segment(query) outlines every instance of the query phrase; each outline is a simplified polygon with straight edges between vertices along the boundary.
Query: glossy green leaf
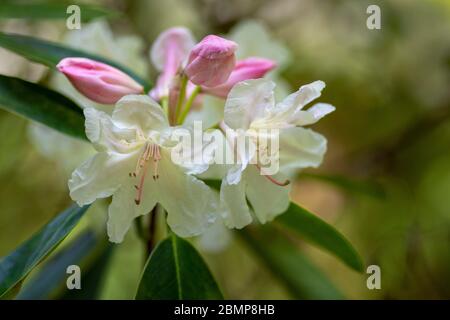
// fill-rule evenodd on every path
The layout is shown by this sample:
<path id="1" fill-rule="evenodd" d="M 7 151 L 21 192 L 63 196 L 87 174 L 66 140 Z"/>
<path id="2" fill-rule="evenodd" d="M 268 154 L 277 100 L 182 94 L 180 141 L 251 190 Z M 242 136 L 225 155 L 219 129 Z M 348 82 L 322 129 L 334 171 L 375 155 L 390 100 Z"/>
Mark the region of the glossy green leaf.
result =
<path id="1" fill-rule="evenodd" d="M 59 131 L 77 138 L 86 139 L 84 127 L 84 117 L 82 111 L 73 101 L 58 93 L 43 86 L 16 78 L 0 75 L 0 108 L 20 115 L 28 119 L 34 120 Z"/>
<path id="2" fill-rule="evenodd" d="M 76 225 L 88 208 L 88 206 L 80 207 L 74 205 L 61 213 L 52 220 L 10 254 L 0 260 L 0 297 L 6 293 L 18 283 L 42 260 L 63 240 Z"/>
<path id="3" fill-rule="evenodd" d="M 44 263 L 37 274 L 31 275 L 16 297 L 19 300 L 36 300 L 60 298 L 63 299 L 97 299 L 105 269 L 106 268 L 113 246 L 103 238 L 99 239 L 98 235 L 92 230 L 86 230 L 61 249 L 50 256 Z M 82 286 L 80 290 L 67 290 L 66 283 L 67 275 L 66 270 L 69 265 L 79 265 L 82 271 Z"/>
<path id="4" fill-rule="evenodd" d="M 9 289 L 4 295 L 0 296 L 0 300 L 14 300 L 18 295 L 22 288 L 23 282 L 24 281 L 19 281 L 16 285 Z"/>
<path id="5" fill-rule="evenodd" d="M 253 250 L 262 261 L 264 266 L 268 267 L 273 273 L 277 277 L 282 281 L 296 299 L 342 299 L 345 297 L 341 293 L 320 269 L 317 268 L 307 257 L 302 254 L 298 248 L 273 227 L 266 225 L 267 226 L 256 228 L 247 228 L 238 233 L 241 237 Z"/>
<path id="6" fill-rule="evenodd" d="M 209 269 L 196 249 L 187 241 L 172 234 L 158 245 L 151 254 L 146 264 L 137 292 L 136 299 L 181 299 L 223 299 L 222 294 Z"/>
<path id="7" fill-rule="evenodd" d="M 333 254 L 354 270 L 361 272 L 363 271 L 363 264 L 361 258 L 351 244 L 341 233 L 331 226 L 315 215 L 295 204 L 291 203 L 287 211 L 274 220 L 286 228 L 303 237 L 308 241 L 324 249 Z"/>
<path id="8" fill-rule="evenodd" d="M 62 250 L 55 252 L 44 262 L 42 267 L 37 274 L 31 275 L 22 288 L 16 298 L 20 300 L 37 300 L 48 299 L 51 297 L 51 293 L 63 283 L 67 277 L 66 270 L 67 266 L 75 264 L 80 265 L 80 261 L 87 256 L 96 244 L 96 235 L 91 231 L 86 231 L 80 235 L 70 243 L 65 246 Z M 84 271 L 83 273 L 83 285 L 84 283 Z"/>
<path id="9" fill-rule="evenodd" d="M 16 53 L 31 61 L 45 65 L 51 68 L 55 69 L 60 60 L 66 57 L 84 57 L 103 62 L 119 69 L 128 74 L 147 89 L 149 88 L 149 84 L 143 79 L 129 69 L 115 62 L 97 55 L 84 52 L 83 51 L 55 43 L 32 37 L 15 34 L 8 34 L 0 32 L 0 46 Z"/>
<path id="10" fill-rule="evenodd" d="M 66 19 L 72 14 L 67 12 L 67 7 L 73 3 L 61 1 L 57 3 L 55 2 L 42 2 L 44 1 L 29 3 L 24 3 L 8 1 L 3 0 L 0 4 L 0 19 L 5 18 L 30 19 Z M 112 11 L 101 7 L 84 4 L 78 4 L 81 13 L 80 16 L 81 21 L 86 22 L 100 17 L 104 17 L 106 18 L 118 16 L 118 12 Z"/>
<path id="11" fill-rule="evenodd" d="M 91 264 L 87 265 L 86 267 L 82 267 L 83 273 L 83 281 L 81 290 L 69 290 L 65 286 L 65 291 L 63 295 L 57 298 L 64 300 L 90 300 L 99 299 L 101 294 L 102 288 L 112 255 L 113 255 L 114 247 L 112 243 L 108 242 L 103 248 L 103 249 Z"/>

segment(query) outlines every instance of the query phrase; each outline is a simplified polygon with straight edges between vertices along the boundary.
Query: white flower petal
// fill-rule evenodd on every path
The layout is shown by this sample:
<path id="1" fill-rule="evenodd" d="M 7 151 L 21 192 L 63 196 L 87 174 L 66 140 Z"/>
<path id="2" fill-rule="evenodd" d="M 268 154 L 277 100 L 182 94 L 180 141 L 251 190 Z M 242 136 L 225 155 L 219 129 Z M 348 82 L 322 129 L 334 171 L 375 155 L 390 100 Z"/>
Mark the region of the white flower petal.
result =
<path id="1" fill-rule="evenodd" d="M 293 112 L 301 109 L 306 105 L 312 101 L 316 99 L 321 96 L 321 91 L 325 88 L 326 84 L 322 81 L 318 80 L 309 84 L 301 86 L 297 92 L 291 94 L 282 101 L 283 102 L 278 103 L 276 108 L 283 111 L 285 110 L 289 110 Z"/>
<path id="2" fill-rule="evenodd" d="M 245 192 L 246 185 L 245 181 L 241 180 L 238 184 L 231 185 L 227 183 L 226 179 L 223 178 L 220 193 L 220 199 L 223 212 L 223 218 L 225 225 L 229 228 L 236 228 L 240 229 L 252 222 L 252 217 L 250 213 L 249 208 L 246 201 Z"/>
<path id="3" fill-rule="evenodd" d="M 219 253 L 223 251 L 229 244 L 231 240 L 231 232 L 224 224 L 221 218 L 218 218 L 214 224 L 212 225 L 199 237 L 198 242 L 199 247 L 206 252 L 211 253 Z"/>
<path id="4" fill-rule="evenodd" d="M 243 170 L 246 169 L 239 165 L 232 165 L 228 170 L 226 177 L 227 184 L 232 185 L 236 185 L 241 182 Z"/>
<path id="5" fill-rule="evenodd" d="M 171 158 L 174 163 L 188 170 L 185 173 L 197 175 L 204 173 L 208 168 L 210 163 L 213 163 L 214 157 L 217 149 L 224 144 L 224 137 L 220 130 L 212 129 L 207 132 L 212 135 L 208 138 L 204 137 L 206 136 L 195 134 L 203 131 L 195 126 L 192 128 L 178 127 L 173 130 L 172 141 L 176 141 L 176 145 L 171 148 Z"/>
<path id="6" fill-rule="evenodd" d="M 170 154 L 164 154 L 159 164 L 159 178 L 156 182 L 158 191 L 158 200 L 167 211 L 168 215 L 167 222 L 172 230 L 178 235 L 182 237 L 188 237 L 198 235 L 205 231 L 215 220 L 216 216 L 216 212 L 219 205 L 218 198 L 210 188 L 202 181 L 192 176 L 185 174 L 183 169 L 172 163 L 170 159 Z"/>
<path id="7" fill-rule="evenodd" d="M 247 182 L 246 193 L 247 197 L 251 204 L 256 216 L 261 223 L 265 223 L 274 219 L 278 215 L 285 212 L 289 205 L 289 198 L 290 184 L 286 186 L 279 186 L 271 182 L 259 173 L 255 166 L 250 166 L 245 172 L 245 178 Z M 280 174 L 273 176 L 279 181 L 283 181 L 286 179 Z"/>
<path id="8" fill-rule="evenodd" d="M 325 103 L 317 103 L 307 110 L 309 112 L 313 114 L 315 119 L 319 120 L 328 114 L 334 111 L 335 111 L 336 108 L 333 106 L 329 104 Z"/>
<path id="9" fill-rule="evenodd" d="M 313 112 L 306 112 L 302 111 L 303 107 L 320 96 L 322 91 L 325 86 L 324 82 L 319 80 L 303 86 L 296 92 L 291 94 L 281 102 L 277 104 L 272 108 L 269 108 L 266 115 L 261 119 L 253 124 L 253 127 L 280 128 L 286 128 L 297 125 L 297 123 L 313 123 L 319 119 L 315 120 L 315 116 Z M 302 118 L 302 121 L 298 120 Z"/>
<path id="10" fill-rule="evenodd" d="M 226 101 L 224 113 L 224 121 L 231 129 L 248 129 L 251 122 L 255 119 L 262 117 L 267 109 L 273 108 L 274 104 L 274 92 L 275 84 L 271 81 L 264 79 L 256 79 L 254 80 L 246 80 L 235 85 L 230 92 Z"/>
<path id="11" fill-rule="evenodd" d="M 122 242 L 124 237 L 131 225 L 133 220 L 137 217 L 148 213 L 153 209 L 157 202 L 155 196 L 154 183 L 146 183 L 144 187 L 144 194 L 140 204 L 136 205 L 135 200 L 136 194 L 136 190 L 133 184 L 133 180 L 129 179 L 127 183 L 121 186 L 119 190 L 114 193 L 108 212 L 107 230 L 110 241 L 116 243 Z"/>
<path id="12" fill-rule="evenodd" d="M 79 204 L 80 206 L 91 203 L 98 198 L 105 198 L 112 195 L 128 177 L 128 173 L 132 171 L 131 165 L 137 161 L 137 154 L 108 154 L 104 152 L 100 152 L 85 162 L 73 172 L 71 177 L 68 182 L 71 198 Z"/>
<path id="13" fill-rule="evenodd" d="M 200 179 L 205 180 L 211 179 L 212 180 L 222 180 L 226 175 L 228 170 L 228 166 L 223 164 L 211 164 L 206 171 L 202 173 L 197 175 Z"/>
<path id="14" fill-rule="evenodd" d="M 329 104 L 323 103 L 317 103 L 307 110 L 305 111 L 298 111 L 293 117 L 291 122 L 298 126 L 304 126 L 316 123 L 318 121 L 325 116 L 335 110 L 335 107 Z"/>
<path id="15" fill-rule="evenodd" d="M 233 148 L 231 148 L 231 144 L 228 144 L 228 152 L 237 152 L 236 157 L 238 162 L 235 164 L 230 166 L 226 178 L 228 184 L 236 184 L 240 182 L 242 174 L 248 166 L 250 162 L 255 156 L 257 152 L 257 147 L 253 140 L 249 139 L 245 139 L 243 143 L 237 143 L 236 150 Z M 244 135 L 246 134 L 238 131 L 237 135 Z"/>
<path id="16" fill-rule="evenodd" d="M 182 27 L 175 27 L 167 30 L 161 33 L 154 42 L 151 50 L 150 55 L 152 62 L 158 71 L 162 71 L 164 67 L 166 60 L 168 56 L 168 51 L 172 51 L 176 60 L 182 62 L 187 59 L 189 53 L 195 44 L 194 38 L 190 31 L 186 28 Z"/>
<path id="17" fill-rule="evenodd" d="M 92 108 L 84 108 L 85 122 L 85 128 L 87 137 L 93 144 L 96 150 L 100 151 L 110 151 L 120 153 L 124 153 L 128 151 L 131 146 L 125 142 L 134 140 L 136 136 L 136 131 L 132 129 L 119 128 L 114 124 L 109 115 L 102 111 Z"/>
<path id="18" fill-rule="evenodd" d="M 205 138 L 209 143 L 207 148 L 210 149 L 205 151 L 207 157 L 210 161 L 210 164 L 207 170 L 200 175 L 201 179 L 212 179 L 221 180 L 226 176 L 228 171 L 231 169 L 232 165 L 229 160 L 234 160 L 229 158 L 227 162 L 227 156 L 231 157 L 233 151 L 230 146 L 224 134 L 219 130 L 208 130 L 203 134 L 210 134 L 210 137 Z"/>
<path id="19" fill-rule="evenodd" d="M 185 166 L 181 165 L 186 169 L 185 173 L 189 175 L 198 175 L 203 173 L 207 171 L 209 166 L 208 164 L 200 164 L 190 163 L 192 164 L 183 165 Z"/>
<path id="20" fill-rule="evenodd" d="M 169 124 L 167 118 L 159 104 L 146 95 L 127 95 L 120 99 L 117 103 L 112 115 L 112 119 L 117 126 L 124 128 L 134 128 L 146 135 L 148 135 L 150 131 L 162 131 L 168 128 Z"/>
<path id="21" fill-rule="evenodd" d="M 325 137 L 311 130 L 298 127 L 294 127 L 280 131 L 280 171 L 286 175 L 290 175 L 297 170 L 308 167 L 318 167 L 321 163 L 327 147 L 327 141 Z"/>

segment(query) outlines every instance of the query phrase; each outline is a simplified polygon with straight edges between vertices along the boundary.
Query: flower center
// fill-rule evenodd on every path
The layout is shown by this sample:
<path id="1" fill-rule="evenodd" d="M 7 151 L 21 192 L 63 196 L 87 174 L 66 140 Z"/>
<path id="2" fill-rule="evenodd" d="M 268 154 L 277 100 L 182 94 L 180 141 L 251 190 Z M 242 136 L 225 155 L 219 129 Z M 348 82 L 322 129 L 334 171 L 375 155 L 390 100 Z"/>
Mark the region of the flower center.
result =
<path id="1" fill-rule="evenodd" d="M 219 124 L 219 127 L 224 134 L 225 134 L 226 138 L 233 148 L 237 154 L 236 145 L 236 141 L 237 137 L 235 136 L 232 137 L 228 134 L 229 130 L 226 124 L 222 120 Z M 290 180 L 279 181 L 270 175 L 262 174 L 261 166 L 258 160 L 255 164 L 254 164 L 262 176 L 263 176 L 276 185 L 281 186 L 286 186 L 290 184 Z M 256 146 L 256 155 L 261 155 L 263 151 L 266 155 L 268 152 L 268 145 L 261 146 L 260 141 L 257 135 L 251 134 L 250 138 Z"/>
<path id="2" fill-rule="evenodd" d="M 274 178 L 273 176 L 265 174 L 262 173 L 261 165 L 259 161 L 255 164 L 255 166 L 258 170 L 262 176 L 263 176 L 271 182 L 276 185 L 284 187 L 290 184 L 290 180 L 287 179 L 283 181 L 280 181 Z M 267 158 L 269 153 L 269 148 L 267 144 L 261 145 L 259 139 L 255 139 L 256 149 L 256 155 L 258 156 L 258 160 L 262 155 L 266 155 Z"/>
<path id="3" fill-rule="evenodd" d="M 130 177 L 136 177 L 142 172 L 139 180 L 139 184 L 135 185 L 136 191 L 136 196 L 135 201 L 136 205 L 139 205 L 141 201 L 145 179 L 148 169 L 148 163 L 150 159 L 153 159 L 154 164 L 153 171 L 153 179 L 155 180 L 159 178 L 158 169 L 158 164 L 161 158 L 160 148 L 158 145 L 147 142 L 143 152 L 139 158 L 136 165 L 135 171 L 129 174 Z"/>

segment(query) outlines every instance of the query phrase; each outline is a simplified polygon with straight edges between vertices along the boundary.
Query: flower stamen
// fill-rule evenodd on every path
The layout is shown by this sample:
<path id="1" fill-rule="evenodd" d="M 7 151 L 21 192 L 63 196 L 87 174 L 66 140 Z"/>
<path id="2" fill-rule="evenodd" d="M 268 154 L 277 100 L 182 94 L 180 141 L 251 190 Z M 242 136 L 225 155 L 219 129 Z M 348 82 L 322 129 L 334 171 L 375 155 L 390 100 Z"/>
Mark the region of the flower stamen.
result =
<path id="1" fill-rule="evenodd" d="M 146 143 L 144 151 L 139 158 L 136 164 L 136 167 L 134 171 L 130 173 L 129 174 L 130 177 L 137 177 L 137 174 L 138 176 L 141 169 L 142 169 L 145 163 L 145 159 L 147 158 L 148 154 L 150 151 L 150 147 L 148 143 Z"/>
<path id="2" fill-rule="evenodd" d="M 135 200 L 136 205 L 139 205 L 141 201 L 142 196 L 143 188 L 144 183 L 146 174 L 147 173 L 148 165 L 147 166 L 148 161 L 145 161 L 143 174 L 141 176 L 139 183 L 139 185 L 135 186 L 137 193 Z"/>
<path id="3" fill-rule="evenodd" d="M 148 162 L 152 157 L 155 164 L 154 163 L 154 168 L 153 179 L 155 180 L 159 178 L 158 171 L 158 164 L 161 157 L 159 145 L 148 143 L 145 146 L 145 150 L 139 158 L 134 172 L 129 174 L 131 178 L 132 177 L 137 177 L 142 169 L 143 171 L 139 181 L 139 184 L 134 186 L 137 191 L 135 201 L 136 205 L 139 205 L 141 201 L 145 179 L 148 169 Z"/>
<path id="4" fill-rule="evenodd" d="M 153 179 L 155 180 L 159 178 L 158 169 L 158 165 L 161 158 L 160 149 L 157 145 L 154 145 L 153 155 L 154 165 Z"/>
<path id="5" fill-rule="evenodd" d="M 285 181 L 281 182 L 277 180 L 271 176 L 270 175 L 266 175 L 262 174 L 265 177 L 271 182 L 275 184 L 275 185 L 282 186 L 286 186 L 290 184 L 290 180 L 286 179 Z M 258 169 L 261 174 L 261 169 L 261 168 L 259 164 L 255 164 L 255 165 Z"/>

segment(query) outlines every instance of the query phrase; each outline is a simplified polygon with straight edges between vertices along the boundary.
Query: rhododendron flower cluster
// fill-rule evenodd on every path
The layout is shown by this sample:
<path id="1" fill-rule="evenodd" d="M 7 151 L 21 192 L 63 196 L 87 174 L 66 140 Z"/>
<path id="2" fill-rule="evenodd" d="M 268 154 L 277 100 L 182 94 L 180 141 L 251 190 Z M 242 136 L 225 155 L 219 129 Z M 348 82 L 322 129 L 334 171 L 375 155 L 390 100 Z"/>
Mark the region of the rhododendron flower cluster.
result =
<path id="1" fill-rule="evenodd" d="M 149 212 L 158 204 L 167 212 L 167 223 L 173 232 L 184 237 L 199 235 L 221 219 L 228 228 L 242 228 L 253 221 L 253 215 L 261 224 L 269 221 L 286 210 L 289 203 L 290 175 L 297 170 L 320 165 L 326 150 L 326 139 L 321 135 L 303 127 L 314 123 L 335 109 L 330 104 L 318 103 L 306 110 L 302 109 L 318 97 L 325 86 L 321 80 L 304 86 L 276 104 L 274 94 L 275 82 L 262 78 L 277 66 L 276 62 L 264 57 L 249 57 L 237 59 L 238 43 L 216 35 L 208 35 L 196 44 L 193 36 L 188 29 L 177 27 L 164 31 L 156 40 L 151 49 L 151 60 L 159 74 L 153 87 L 147 92 L 131 77 L 113 67 L 98 61 L 75 57 L 64 58 L 57 67 L 81 94 L 96 103 L 111 105 L 109 109 L 84 108 L 86 135 L 98 152 L 74 171 L 69 181 L 70 196 L 80 205 L 89 204 L 99 198 L 113 197 L 109 207 L 108 234 L 111 242 L 121 242 L 134 219 Z M 201 140 L 201 143 L 183 149 L 183 155 L 187 154 L 186 162 L 173 160 L 173 154 L 179 152 L 179 144 L 173 137 L 175 132 L 180 129 L 197 134 L 192 126 L 186 123 L 186 118 L 195 109 L 207 108 L 202 99 L 209 95 L 223 99 L 224 117 L 216 127 L 206 129 L 216 137 L 215 141 Z M 209 146 L 219 141 L 223 143 L 223 151 L 233 156 L 235 163 L 212 163 L 216 149 Z M 277 172 L 265 170 L 260 154 L 275 158 Z M 216 192 L 201 179 L 206 176 L 222 181 L 220 192 Z M 260 143 L 260 138 L 268 135 L 277 139 L 276 149 L 272 150 Z M 203 162 L 192 162 L 187 158 L 199 154 Z"/>

